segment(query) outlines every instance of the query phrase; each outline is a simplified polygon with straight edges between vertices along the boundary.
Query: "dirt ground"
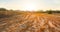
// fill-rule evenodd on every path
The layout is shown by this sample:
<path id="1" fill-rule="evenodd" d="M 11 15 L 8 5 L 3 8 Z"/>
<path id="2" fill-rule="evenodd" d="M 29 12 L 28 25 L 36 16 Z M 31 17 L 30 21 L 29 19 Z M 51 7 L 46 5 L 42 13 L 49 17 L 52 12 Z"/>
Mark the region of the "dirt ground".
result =
<path id="1" fill-rule="evenodd" d="M 0 32 L 60 32 L 60 16 L 54 15 L 45 14 L 41 13 L 24 13 L 22 14 L 18 15 L 20 14 L 8 17 L 0 18 Z"/>

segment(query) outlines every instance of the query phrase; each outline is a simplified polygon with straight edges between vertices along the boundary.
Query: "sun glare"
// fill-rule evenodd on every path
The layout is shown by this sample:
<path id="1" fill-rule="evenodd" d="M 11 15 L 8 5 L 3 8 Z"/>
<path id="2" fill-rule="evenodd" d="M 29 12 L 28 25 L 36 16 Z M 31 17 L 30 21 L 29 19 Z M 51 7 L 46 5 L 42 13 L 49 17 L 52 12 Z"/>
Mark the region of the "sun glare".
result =
<path id="1" fill-rule="evenodd" d="M 22 10 L 30 10 L 28 11 L 36 10 L 36 5 L 34 4 L 26 4 L 22 7 L 25 9 Z"/>

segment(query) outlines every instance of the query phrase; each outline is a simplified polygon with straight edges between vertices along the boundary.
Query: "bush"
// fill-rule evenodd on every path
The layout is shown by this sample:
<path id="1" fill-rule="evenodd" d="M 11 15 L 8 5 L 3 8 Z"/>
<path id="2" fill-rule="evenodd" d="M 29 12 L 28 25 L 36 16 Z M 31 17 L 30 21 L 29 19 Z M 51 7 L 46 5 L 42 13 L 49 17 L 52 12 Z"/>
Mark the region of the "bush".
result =
<path id="1" fill-rule="evenodd" d="M 4 8 L 0 8 L 0 11 L 6 11 L 8 10 Z"/>
<path id="2" fill-rule="evenodd" d="M 48 10 L 46 11 L 48 14 L 52 14 L 52 10 Z"/>

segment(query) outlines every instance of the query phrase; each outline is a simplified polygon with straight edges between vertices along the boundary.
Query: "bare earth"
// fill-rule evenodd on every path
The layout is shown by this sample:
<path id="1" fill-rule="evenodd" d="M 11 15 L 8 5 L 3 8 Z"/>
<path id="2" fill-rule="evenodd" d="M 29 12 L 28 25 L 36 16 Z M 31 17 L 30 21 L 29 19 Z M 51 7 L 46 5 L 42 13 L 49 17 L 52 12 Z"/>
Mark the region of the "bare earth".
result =
<path id="1" fill-rule="evenodd" d="M 0 32 L 60 32 L 60 16 L 54 15 L 43 14 L 37 13 L 25 13 L 27 14 L 15 15 L 11 17 L 4 18 L 0 18 Z"/>

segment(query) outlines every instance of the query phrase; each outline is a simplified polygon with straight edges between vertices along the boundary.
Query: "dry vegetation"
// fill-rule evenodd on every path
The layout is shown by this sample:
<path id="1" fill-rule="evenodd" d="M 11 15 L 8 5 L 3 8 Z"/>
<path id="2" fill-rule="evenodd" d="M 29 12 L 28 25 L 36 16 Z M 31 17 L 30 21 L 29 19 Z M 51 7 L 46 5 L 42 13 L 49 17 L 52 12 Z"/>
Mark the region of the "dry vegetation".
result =
<path id="1" fill-rule="evenodd" d="M 27 12 L 23 12 L 11 11 L 0 11 L 0 32 L 60 32 L 60 16 L 48 14 L 40 13 Z"/>

